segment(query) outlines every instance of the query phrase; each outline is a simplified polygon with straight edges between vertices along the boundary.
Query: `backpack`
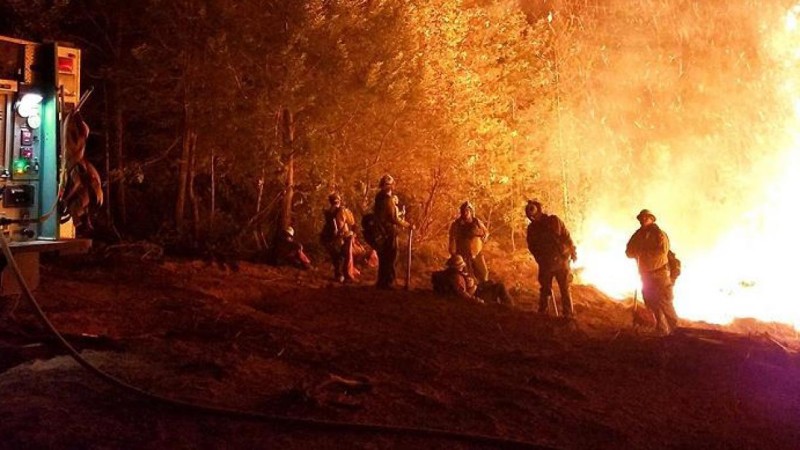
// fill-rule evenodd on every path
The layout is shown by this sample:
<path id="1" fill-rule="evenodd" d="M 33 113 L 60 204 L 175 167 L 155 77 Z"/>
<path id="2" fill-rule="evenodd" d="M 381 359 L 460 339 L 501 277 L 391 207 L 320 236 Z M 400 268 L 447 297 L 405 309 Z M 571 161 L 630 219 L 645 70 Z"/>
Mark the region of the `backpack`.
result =
<path id="1" fill-rule="evenodd" d="M 322 230 L 320 234 L 320 238 L 322 242 L 329 242 L 335 239 L 337 235 L 337 231 L 336 216 L 338 212 L 338 209 L 333 211 L 327 210 L 324 211 L 324 224 Z"/>
<path id="2" fill-rule="evenodd" d="M 674 252 L 670 250 L 668 253 L 668 266 L 671 278 L 673 282 L 680 276 L 681 272 L 682 265 L 680 260 L 676 256 Z"/>
<path id="3" fill-rule="evenodd" d="M 431 279 L 433 290 L 436 295 L 442 296 L 446 296 L 450 294 L 451 290 L 448 283 L 447 274 L 445 270 L 435 271 L 431 274 Z"/>
<path id="4" fill-rule="evenodd" d="M 380 224 L 377 219 L 376 215 L 373 213 L 368 213 L 363 215 L 361 223 L 361 226 L 364 239 L 372 248 L 377 248 L 383 239 L 383 232 Z"/>

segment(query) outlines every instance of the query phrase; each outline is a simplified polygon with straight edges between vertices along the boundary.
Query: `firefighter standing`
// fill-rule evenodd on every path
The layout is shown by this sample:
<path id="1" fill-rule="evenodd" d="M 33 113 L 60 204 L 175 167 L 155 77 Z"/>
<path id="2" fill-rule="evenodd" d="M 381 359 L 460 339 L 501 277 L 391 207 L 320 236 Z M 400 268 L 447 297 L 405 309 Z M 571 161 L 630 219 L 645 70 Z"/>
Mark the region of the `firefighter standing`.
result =
<path id="1" fill-rule="evenodd" d="M 640 224 L 640 228 L 632 235 L 626 247 L 626 256 L 636 259 L 642 282 L 642 294 L 645 304 L 653 313 L 656 319 L 656 329 L 665 334 L 670 334 L 678 326 L 678 320 L 673 303 L 673 293 L 672 288 L 674 280 L 671 275 L 669 261 L 670 243 L 667 234 L 656 225 L 656 218 L 653 213 L 644 208 L 636 217 Z"/>
<path id="2" fill-rule="evenodd" d="M 449 230 L 449 251 L 451 255 L 460 255 L 464 260 L 467 266 L 468 272 L 479 282 L 483 282 L 488 280 L 488 269 L 482 251 L 483 245 L 488 235 L 488 231 L 486 227 L 475 215 L 473 206 L 467 201 L 460 206 L 460 216 L 452 224 Z"/>
<path id="3" fill-rule="evenodd" d="M 577 260 L 576 249 L 569 232 L 564 224 L 557 216 L 545 214 L 539 201 L 529 200 L 526 206 L 525 211 L 530 223 L 527 229 L 527 242 L 528 248 L 538 265 L 538 281 L 540 286 L 539 307 L 538 311 L 543 314 L 547 312 L 552 295 L 552 283 L 554 277 L 558 284 L 560 292 L 562 305 L 562 313 L 565 318 L 571 318 L 574 314 L 572 301 L 569 288 L 571 277 L 570 261 Z"/>
<path id="4" fill-rule="evenodd" d="M 398 207 L 393 198 L 394 180 L 391 175 L 386 174 L 381 179 L 379 185 L 381 190 L 375 197 L 374 213 L 377 226 L 381 235 L 377 241 L 378 265 L 378 278 L 376 288 L 389 290 L 393 288 L 396 276 L 395 267 L 398 256 L 398 232 L 397 227 L 410 228 L 410 224 L 400 217 Z"/>
<path id="5" fill-rule="evenodd" d="M 324 225 L 320 237 L 322 243 L 330 255 L 334 270 L 334 278 L 339 282 L 354 281 L 357 275 L 353 262 L 353 251 L 354 235 L 353 228 L 355 221 L 352 212 L 342 204 L 341 196 L 337 193 L 332 193 L 328 198 L 330 206 L 323 211 L 324 219 Z"/>

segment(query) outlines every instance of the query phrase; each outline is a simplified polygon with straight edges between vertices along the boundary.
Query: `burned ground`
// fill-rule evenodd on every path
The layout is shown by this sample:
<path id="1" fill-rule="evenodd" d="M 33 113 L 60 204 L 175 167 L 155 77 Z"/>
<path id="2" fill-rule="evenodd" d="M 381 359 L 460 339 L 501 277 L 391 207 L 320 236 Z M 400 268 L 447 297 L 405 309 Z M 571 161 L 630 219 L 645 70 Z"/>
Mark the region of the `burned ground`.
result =
<path id="1" fill-rule="evenodd" d="M 329 282 L 327 266 L 307 272 L 240 262 L 235 268 L 196 261 L 139 262 L 74 259 L 46 265 L 37 298 L 56 326 L 81 348 L 84 358 L 122 380 L 156 394 L 195 403 L 280 416 L 439 429 L 500 437 L 553 448 L 799 448 L 800 440 L 800 368 L 796 340 L 763 326 L 746 333 L 691 323 L 671 337 L 661 338 L 631 328 L 630 310 L 589 287 L 575 286 L 577 324 L 567 324 L 531 313 L 533 278 L 513 284 L 521 307 L 515 309 L 470 305 L 434 297 L 426 284 L 427 272 L 416 273 L 411 290 L 380 293 L 366 283 L 342 286 Z M 61 353 L 22 300 L 5 299 L 0 354 L 0 434 L 5 448 L 491 448 L 490 444 L 402 434 L 316 428 L 206 413 L 155 403 L 105 383 Z M 532 264 L 522 259 L 510 262 L 501 275 L 532 273 Z"/>

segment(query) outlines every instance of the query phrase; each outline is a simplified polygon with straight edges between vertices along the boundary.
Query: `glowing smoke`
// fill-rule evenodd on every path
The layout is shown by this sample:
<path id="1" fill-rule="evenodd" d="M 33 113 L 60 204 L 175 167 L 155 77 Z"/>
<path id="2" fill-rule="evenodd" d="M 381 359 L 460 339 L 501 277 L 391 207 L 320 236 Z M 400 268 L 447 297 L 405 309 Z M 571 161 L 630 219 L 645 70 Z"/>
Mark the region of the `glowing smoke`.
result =
<path id="1" fill-rule="evenodd" d="M 790 11 L 758 2 L 706 2 L 693 5 L 646 2 L 612 2 L 583 20 L 567 44 L 578 50 L 561 60 L 563 103 L 560 148 L 569 162 L 568 186 L 574 201 L 570 214 L 580 245 L 583 279 L 614 295 L 622 296 L 639 286 L 634 263 L 624 257 L 624 244 L 638 225 L 634 217 L 641 208 L 652 208 L 684 265 L 684 272 L 676 287 L 676 308 L 682 317 L 725 323 L 735 317 L 752 317 L 800 325 L 794 266 L 800 247 L 796 198 L 800 185 L 793 177 L 800 168 L 800 116 L 794 114 L 800 104 L 800 37 L 796 7 Z"/>

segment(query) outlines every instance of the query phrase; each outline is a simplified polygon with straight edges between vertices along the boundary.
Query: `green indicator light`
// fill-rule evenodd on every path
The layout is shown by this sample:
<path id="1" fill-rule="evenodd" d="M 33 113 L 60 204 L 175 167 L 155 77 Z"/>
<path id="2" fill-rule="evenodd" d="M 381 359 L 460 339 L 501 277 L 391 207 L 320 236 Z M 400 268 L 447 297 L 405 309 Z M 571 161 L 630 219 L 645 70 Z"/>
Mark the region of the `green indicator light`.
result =
<path id="1" fill-rule="evenodd" d="M 13 171 L 18 174 L 22 174 L 26 173 L 27 169 L 28 169 L 29 165 L 27 161 L 23 159 L 18 159 L 13 162 Z"/>

